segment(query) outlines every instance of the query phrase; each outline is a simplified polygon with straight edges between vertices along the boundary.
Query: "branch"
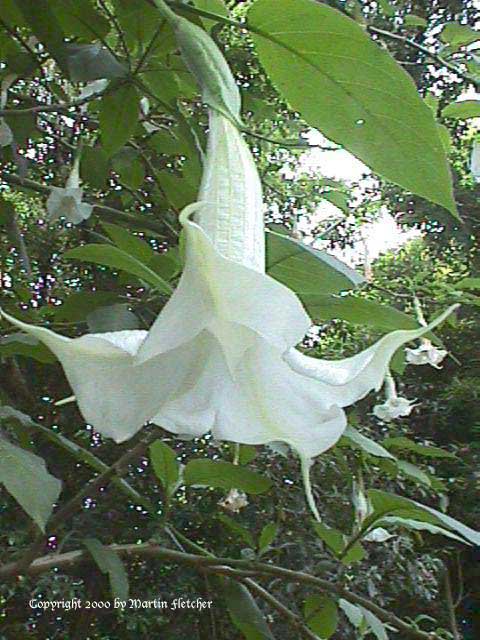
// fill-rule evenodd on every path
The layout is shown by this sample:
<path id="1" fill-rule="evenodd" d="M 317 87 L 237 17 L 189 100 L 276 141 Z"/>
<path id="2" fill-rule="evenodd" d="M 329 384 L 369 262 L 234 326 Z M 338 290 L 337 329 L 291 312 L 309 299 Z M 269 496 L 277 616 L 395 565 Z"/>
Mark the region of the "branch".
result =
<path id="1" fill-rule="evenodd" d="M 326 146 L 318 144 L 309 144 L 307 140 L 304 143 L 290 140 L 276 140 L 260 134 L 254 132 L 248 129 L 242 129 L 243 133 L 247 135 L 272 144 L 288 148 L 301 149 L 308 150 L 317 148 L 326 151 L 334 151 L 341 150 L 341 147 L 334 147 Z"/>
<path id="2" fill-rule="evenodd" d="M 112 465 L 85 485 L 65 505 L 55 512 L 47 524 L 47 532 L 53 531 L 58 527 L 71 518 L 82 504 L 85 498 L 96 494 L 116 477 L 121 478 L 126 472 L 130 463 L 144 454 L 150 444 L 160 436 L 155 428 L 145 435 L 138 443 L 128 450 Z M 20 561 L 16 562 L 16 569 L 18 575 L 28 570 L 32 562 L 44 548 L 45 540 L 45 535 L 43 532 L 37 536 L 30 548 L 24 554 Z"/>
<path id="3" fill-rule="evenodd" d="M 8 218 L 6 225 L 6 235 L 17 251 L 24 271 L 28 276 L 32 276 L 32 271 L 31 264 L 25 242 L 17 221 L 17 217 L 14 211 L 12 211 Z"/>
<path id="4" fill-rule="evenodd" d="M 404 36 L 398 35 L 386 30 L 380 29 L 372 26 L 368 26 L 367 31 L 372 34 L 378 35 L 382 37 L 402 43 L 426 55 L 439 67 L 445 67 L 475 86 L 480 88 L 480 81 L 474 77 L 463 71 L 455 64 L 446 60 L 438 54 L 432 51 L 428 48 Z"/>
<path id="5" fill-rule="evenodd" d="M 307 584 L 320 590 L 343 598 L 354 604 L 362 606 L 372 612 L 380 619 L 391 624 L 410 637 L 417 640 L 441 640 L 438 636 L 421 631 L 411 626 L 392 613 L 373 603 L 367 598 L 350 591 L 342 586 L 303 572 L 287 569 L 276 565 L 241 559 L 208 556 L 186 553 L 166 548 L 152 542 L 140 544 L 109 545 L 109 548 L 124 557 L 160 558 L 175 564 L 192 566 L 200 570 L 242 579 L 253 576 L 276 576 L 288 582 Z M 85 550 L 76 550 L 60 554 L 51 554 L 37 558 L 25 567 L 21 568 L 21 561 L 9 563 L 0 568 L 0 578 L 6 578 L 18 575 L 20 567 L 25 575 L 38 575 L 55 568 L 66 570 L 92 560 L 90 556 Z M 53 517 L 52 522 L 62 515 L 60 511 Z"/>
<path id="6" fill-rule="evenodd" d="M 153 231 L 162 238 L 166 238 L 164 225 L 143 217 L 139 217 L 108 206 L 106 206 L 94 201 L 89 201 L 103 216 L 107 220 L 111 220 L 115 222 L 119 220 L 123 221 L 134 227 L 142 229 L 149 229 Z M 50 187 L 26 178 L 22 178 L 18 175 L 4 172 L 0 175 L 0 179 L 9 184 L 25 188 L 47 195 L 50 193 Z"/>
<path id="7" fill-rule="evenodd" d="M 88 96 L 74 100 L 69 103 L 56 103 L 48 105 L 38 104 L 31 107 L 12 109 L 6 109 L 0 110 L 0 116 L 14 116 L 28 114 L 55 112 L 68 113 L 70 109 L 72 109 L 94 100 L 103 95 L 107 91 L 105 90 L 97 92 Z"/>

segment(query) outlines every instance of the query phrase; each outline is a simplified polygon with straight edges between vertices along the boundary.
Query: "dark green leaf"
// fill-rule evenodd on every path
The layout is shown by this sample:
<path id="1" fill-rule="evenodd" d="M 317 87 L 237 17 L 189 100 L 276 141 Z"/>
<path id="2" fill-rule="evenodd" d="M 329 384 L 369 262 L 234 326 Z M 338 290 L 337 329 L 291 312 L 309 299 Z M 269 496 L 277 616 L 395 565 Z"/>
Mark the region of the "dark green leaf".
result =
<path id="1" fill-rule="evenodd" d="M 0 337 L 0 355 L 7 356 L 17 355 L 32 358 L 44 364 L 48 364 L 56 362 L 56 358 L 48 348 L 42 343 L 32 336 L 18 332 L 4 337 Z"/>
<path id="2" fill-rule="evenodd" d="M 119 175 L 121 182 L 132 189 L 136 190 L 141 186 L 145 178 L 145 168 L 139 152 L 135 149 L 128 147 L 124 147 L 115 155 L 112 162 L 113 168 Z"/>
<path id="3" fill-rule="evenodd" d="M 147 265 L 158 255 L 146 241 L 137 236 L 120 226 L 108 223 L 103 223 L 102 225 L 112 240 L 118 248 L 134 257 L 145 265 Z"/>
<path id="4" fill-rule="evenodd" d="M 445 25 L 440 35 L 441 40 L 449 44 L 454 47 L 458 47 L 467 45 L 480 39 L 480 32 L 473 29 L 467 25 L 463 25 L 454 22 L 450 22 Z"/>
<path id="5" fill-rule="evenodd" d="M 117 598 L 124 601 L 128 600 L 129 588 L 128 576 L 122 561 L 117 553 L 109 547 L 102 544 L 98 539 L 92 538 L 86 538 L 83 542 L 88 551 L 92 556 L 94 560 L 101 572 L 108 575 L 111 589 L 112 597 Z"/>
<path id="6" fill-rule="evenodd" d="M 97 145 L 93 147 L 88 146 L 83 149 L 81 157 L 80 170 L 81 179 L 96 189 L 103 189 L 106 185 L 110 169 L 109 164 L 109 158 L 101 146 Z"/>
<path id="7" fill-rule="evenodd" d="M 268 546 L 270 546 L 276 537 L 277 536 L 279 527 L 277 523 L 267 523 L 263 528 L 260 535 L 258 546 L 260 552 L 264 551 Z"/>
<path id="8" fill-rule="evenodd" d="M 213 461 L 205 459 L 197 459 L 189 462 L 185 469 L 184 476 L 184 480 L 187 485 L 196 486 L 208 486 L 227 490 L 236 489 L 252 494 L 259 494 L 268 491 L 272 485 L 271 480 L 250 470 L 231 463 L 220 461 Z"/>
<path id="9" fill-rule="evenodd" d="M 416 27 L 427 28 L 428 24 L 427 20 L 426 20 L 420 16 L 414 14 L 410 14 L 410 15 L 405 16 L 404 21 L 405 26 Z"/>
<path id="10" fill-rule="evenodd" d="M 129 139 L 134 132 L 137 125 L 139 114 L 139 96 L 135 87 L 131 85 L 122 85 L 114 93 L 103 95 L 101 102 L 99 117 L 102 145 L 107 154 L 111 156 L 122 147 Z"/>
<path id="11" fill-rule="evenodd" d="M 423 445 L 415 442 L 406 437 L 391 437 L 383 440 L 381 444 L 388 449 L 408 451 L 420 456 L 434 458 L 455 458 L 456 456 L 450 452 L 449 452 L 437 447 L 428 445 Z"/>
<path id="12" fill-rule="evenodd" d="M 220 514 L 217 519 L 222 522 L 234 535 L 245 542 L 250 548 L 255 549 L 255 542 L 252 535 L 250 531 L 241 525 L 235 520 L 225 514 Z"/>
<path id="13" fill-rule="evenodd" d="M 115 246 L 104 244 L 92 244 L 74 248 L 64 253 L 65 259 L 71 259 L 103 265 L 129 273 L 136 276 L 154 287 L 166 293 L 171 293 L 171 287 L 160 276 L 145 265 L 136 258 Z"/>
<path id="14" fill-rule="evenodd" d="M 61 491 L 61 481 L 49 474 L 42 458 L 11 443 L 0 435 L 0 483 L 4 485 L 5 489 L 11 494 L 24 510 L 37 524 L 43 531 Z"/>
<path id="15" fill-rule="evenodd" d="M 94 40 L 105 37 L 110 31 L 111 25 L 109 21 L 94 9 L 90 0 L 49 0 L 51 8 L 63 30 L 66 35 L 90 40 Z"/>
<path id="16" fill-rule="evenodd" d="M 257 454 L 257 450 L 255 446 L 251 445 L 240 444 L 239 457 L 239 465 L 247 465 L 254 460 Z"/>
<path id="17" fill-rule="evenodd" d="M 247 587 L 239 583 L 232 580 L 224 579 L 221 591 L 223 596 L 229 613 L 233 623 L 242 633 L 246 640 L 275 640 L 264 617 Z"/>
<path id="18" fill-rule="evenodd" d="M 99 291 L 82 291 L 71 294 L 67 297 L 63 303 L 55 308 L 55 319 L 59 321 L 65 320 L 71 322 L 77 322 L 85 320 L 88 314 L 99 308 L 107 306 L 118 301 L 118 297 L 114 293 Z"/>
<path id="19" fill-rule="evenodd" d="M 65 46 L 65 55 L 70 77 L 73 82 L 88 82 L 100 79 L 112 79 L 125 77 L 128 72 L 125 66 L 116 60 L 110 51 L 104 47 L 100 43 L 88 44 L 75 44 L 71 43 Z"/>
<path id="20" fill-rule="evenodd" d="M 320 638 L 326 640 L 334 634 L 338 623 L 338 611 L 336 602 L 331 597 L 315 594 L 308 597 L 305 602 L 304 609 L 304 615 L 306 619 L 308 627 Z"/>
<path id="21" fill-rule="evenodd" d="M 335 142 L 342 145 L 379 174 L 406 189 L 443 206 L 457 216 L 448 161 L 431 110 L 423 103 L 409 74 L 401 68 L 389 54 L 374 43 L 360 25 L 332 7 L 309 0 L 257 0 L 251 7 L 248 14 L 252 34 L 260 60 L 272 82 L 294 110 L 299 112 L 305 120 Z"/>
<path id="22" fill-rule="evenodd" d="M 156 440 L 150 447 L 150 459 L 156 476 L 161 481 L 162 485 L 168 493 L 178 484 L 180 467 L 176 457 L 175 451 L 165 443 L 160 440 Z"/>

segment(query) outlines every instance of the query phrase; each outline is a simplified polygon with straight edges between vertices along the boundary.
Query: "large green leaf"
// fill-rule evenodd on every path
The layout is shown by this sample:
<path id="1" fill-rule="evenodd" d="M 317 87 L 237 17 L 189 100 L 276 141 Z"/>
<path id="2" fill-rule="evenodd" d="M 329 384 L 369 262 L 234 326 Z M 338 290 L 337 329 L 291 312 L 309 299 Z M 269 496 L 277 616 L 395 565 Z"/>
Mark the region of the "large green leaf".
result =
<path id="1" fill-rule="evenodd" d="M 249 10 L 248 21 L 260 60 L 273 83 L 294 110 L 299 112 L 306 121 L 337 143 L 342 145 L 382 176 L 408 190 L 443 206 L 456 215 L 456 211 L 448 162 L 432 112 L 422 101 L 411 78 L 386 51 L 375 45 L 361 26 L 337 10 L 313 0 L 257 0 Z"/>
<path id="2" fill-rule="evenodd" d="M 270 275 L 287 286 L 298 294 L 315 294 L 321 292 L 322 294 L 337 293 L 343 290 L 351 289 L 364 281 L 362 276 L 336 258 L 323 251 L 318 250 L 280 233 L 269 231 L 266 235 L 267 270 Z"/>
<path id="3" fill-rule="evenodd" d="M 49 349 L 38 340 L 32 336 L 18 332 L 4 337 L 0 337 L 0 356 L 8 356 L 17 355 L 32 358 L 44 364 L 56 363 L 56 358 Z"/>
<path id="4" fill-rule="evenodd" d="M 40 457 L 13 444 L 0 435 L 0 482 L 15 499 L 25 511 L 38 525 L 44 531 L 54 505 L 58 498 L 61 490 L 61 482 L 47 471 L 44 461 Z"/>
<path id="5" fill-rule="evenodd" d="M 251 494 L 259 494 L 268 491 L 272 485 L 271 480 L 248 469 L 234 464 L 222 461 L 213 461 L 205 459 L 197 459 L 189 462 L 186 467 L 184 473 L 184 480 L 187 485 L 196 486 L 207 486 L 229 490 L 235 488 Z"/>
<path id="6" fill-rule="evenodd" d="M 83 541 L 83 543 L 93 558 L 101 572 L 108 575 L 113 599 L 117 598 L 126 601 L 129 594 L 129 587 L 128 576 L 122 561 L 116 552 L 109 547 L 102 544 L 98 539 L 92 538 L 88 538 Z"/>
<path id="7" fill-rule="evenodd" d="M 302 301 L 310 316 L 314 319 L 323 320 L 341 319 L 352 323 L 371 327 L 380 331 L 388 331 L 400 329 L 413 329 L 418 328 L 416 321 L 406 314 L 392 307 L 368 299 L 350 296 L 339 296 L 319 294 L 300 295 Z"/>
<path id="8" fill-rule="evenodd" d="M 66 252 L 63 256 L 68 259 L 73 259 L 107 266 L 116 269 L 121 270 L 136 276 L 156 288 L 167 293 L 171 293 L 171 287 L 164 279 L 136 258 L 128 253 L 114 246 L 106 244 L 92 244 L 74 248 Z"/>
<path id="9" fill-rule="evenodd" d="M 120 87 L 114 92 L 103 96 L 101 102 L 99 117 L 102 145 L 105 151 L 111 156 L 117 151 L 129 140 L 135 129 L 138 121 L 139 113 L 139 96 L 135 87 L 126 83 Z"/>
<path id="10" fill-rule="evenodd" d="M 222 585 L 221 592 L 225 601 L 227 608 L 233 623 L 242 633 L 246 640 L 275 640 L 263 615 L 247 587 L 244 585 L 229 579 L 224 579 Z"/>
<path id="11" fill-rule="evenodd" d="M 89 313 L 86 319 L 90 333 L 100 333 L 116 331 L 140 329 L 140 324 L 138 318 L 130 309 L 128 303 L 121 303 L 99 307 Z"/>
<path id="12" fill-rule="evenodd" d="M 452 453 L 438 447 L 428 445 L 423 445 L 415 442 L 406 437 L 398 436 L 400 437 L 392 437 L 384 439 L 382 443 L 387 449 L 402 450 L 410 452 L 420 456 L 432 458 L 451 458 L 455 459 L 456 456 Z"/>
<path id="13" fill-rule="evenodd" d="M 118 302 L 118 296 L 112 292 L 96 291 L 81 291 L 70 294 L 63 303 L 55 308 L 55 319 L 59 321 L 79 322 L 84 321 L 89 314 L 98 309 Z"/>

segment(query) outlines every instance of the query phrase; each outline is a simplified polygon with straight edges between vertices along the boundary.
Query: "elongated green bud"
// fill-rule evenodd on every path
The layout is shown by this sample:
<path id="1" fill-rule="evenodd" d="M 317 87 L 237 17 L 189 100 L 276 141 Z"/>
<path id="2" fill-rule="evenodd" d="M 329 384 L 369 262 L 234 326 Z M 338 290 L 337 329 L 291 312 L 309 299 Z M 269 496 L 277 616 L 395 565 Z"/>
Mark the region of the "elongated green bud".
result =
<path id="1" fill-rule="evenodd" d="M 241 98 L 236 82 L 222 53 L 210 36 L 201 28 L 173 12 L 163 0 L 154 0 L 159 11 L 169 22 L 173 29 L 185 64 L 195 78 L 201 89 L 203 101 L 212 108 L 222 113 L 238 125 L 240 125 Z"/>

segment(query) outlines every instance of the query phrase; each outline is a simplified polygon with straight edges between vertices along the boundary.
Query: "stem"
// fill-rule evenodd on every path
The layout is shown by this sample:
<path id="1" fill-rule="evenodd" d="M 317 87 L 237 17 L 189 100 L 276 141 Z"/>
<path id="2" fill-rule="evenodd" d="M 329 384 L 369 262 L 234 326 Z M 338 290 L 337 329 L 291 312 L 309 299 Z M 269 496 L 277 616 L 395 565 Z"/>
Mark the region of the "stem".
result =
<path id="1" fill-rule="evenodd" d="M 449 619 L 450 627 L 454 640 L 462 640 L 462 636 L 459 631 L 456 619 L 455 607 L 453 599 L 451 581 L 448 567 L 445 567 L 445 593 L 448 613 Z"/>

